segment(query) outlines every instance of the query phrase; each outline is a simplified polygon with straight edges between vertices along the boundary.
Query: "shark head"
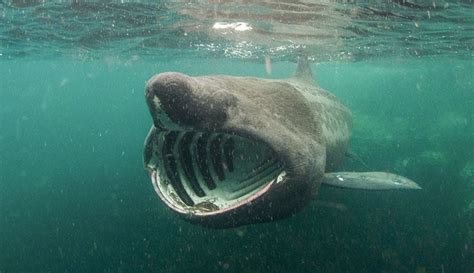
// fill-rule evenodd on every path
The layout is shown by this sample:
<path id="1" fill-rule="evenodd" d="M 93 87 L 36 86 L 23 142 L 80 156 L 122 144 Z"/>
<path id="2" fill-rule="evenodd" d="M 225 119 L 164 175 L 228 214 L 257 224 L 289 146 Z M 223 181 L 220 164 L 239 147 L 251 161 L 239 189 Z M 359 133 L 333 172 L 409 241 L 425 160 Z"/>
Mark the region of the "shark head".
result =
<path id="1" fill-rule="evenodd" d="M 266 222 L 288 217 L 305 207 L 316 193 L 324 172 L 326 153 L 318 124 L 314 122 L 314 115 L 305 97 L 291 82 L 245 77 L 218 76 L 194 77 L 179 73 L 167 72 L 152 77 L 147 83 L 145 91 L 146 101 L 154 123 L 145 141 L 144 162 L 158 196 L 172 210 L 191 222 L 215 228 L 233 227 L 251 223 Z"/>

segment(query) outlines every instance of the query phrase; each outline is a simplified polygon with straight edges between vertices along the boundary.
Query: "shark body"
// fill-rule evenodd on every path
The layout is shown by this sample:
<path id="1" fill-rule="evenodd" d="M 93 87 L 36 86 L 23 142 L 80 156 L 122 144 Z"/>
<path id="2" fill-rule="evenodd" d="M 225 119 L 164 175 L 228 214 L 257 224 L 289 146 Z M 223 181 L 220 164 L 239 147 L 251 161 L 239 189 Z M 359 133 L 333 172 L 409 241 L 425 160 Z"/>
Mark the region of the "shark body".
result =
<path id="1" fill-rule="evenodd" d="M 295 75 L 287 80 L 273 80 L 251 77 L 236 77 L 223 75 L 192 77 L 181 73 L 169 72 L 158 74 L 148 81 L 145 91 L 145 96 L 153 121 L 152 127 L 145 141 L 144 162 L 156 192 L 168 207 L 191 222 L 217 228 L 233 227 L 247 224 L 272 221 L 293 215 L 306 206 L 316 195 L 321 185 L 364 190 L 420 189 L 416 183 L 404 177 L 384 172 L 334 172 L 343 159 L 347 150 L 352 122 L 351 113 L 335 96 L 317 85 L 307 62 L 303 60 L 298 63 Z"/>

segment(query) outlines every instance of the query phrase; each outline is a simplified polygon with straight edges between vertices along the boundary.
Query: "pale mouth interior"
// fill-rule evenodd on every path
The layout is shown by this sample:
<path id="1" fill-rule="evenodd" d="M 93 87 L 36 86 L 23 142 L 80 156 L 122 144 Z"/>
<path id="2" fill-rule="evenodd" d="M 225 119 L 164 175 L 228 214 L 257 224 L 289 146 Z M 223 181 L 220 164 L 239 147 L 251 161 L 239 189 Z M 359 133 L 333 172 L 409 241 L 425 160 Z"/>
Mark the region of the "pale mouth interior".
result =
<path id="1" fill-rule="evenodd" d="M 207 133 L 192 131 L 164 130 L 154 132 L 158 134 L 146 143 L 147 147 L 152 149 L 149 160 L 145 159 L 147 168 L 151 170 L 152 179 L 155 189 L 168 205 L 174 209 L 183 213 L 210 214 L 222 212 L 240 206 L 253 200 L 267 190 L 272 183 L 278 183 L 285 178 L 284 164 L 273 150 L 265 143 L 233 134 L 223 133 Z"/>

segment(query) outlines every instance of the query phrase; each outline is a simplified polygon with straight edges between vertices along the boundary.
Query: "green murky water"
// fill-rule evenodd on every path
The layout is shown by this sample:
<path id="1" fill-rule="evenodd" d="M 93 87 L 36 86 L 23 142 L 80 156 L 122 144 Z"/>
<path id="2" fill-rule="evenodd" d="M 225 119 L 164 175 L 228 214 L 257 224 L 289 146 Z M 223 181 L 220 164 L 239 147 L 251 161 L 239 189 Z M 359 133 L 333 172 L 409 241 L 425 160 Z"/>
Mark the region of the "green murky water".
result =
<path id="1" fill-rule="evenodd" d="M 0 272 L 414 272 L 474 272 L 474 125 L 473 3 L 469 1 L 406 1 L 345 3 L 341 1 L 244 4 L 226 3 L 71 3 L 44 4 L 33 1 L 0 1 Z M 216 74 L 247 75 L 270 78 L 285 78 L 293 73 L 295 56 L 302 50 L 314 59 L 313 69 L 318 83 L 335 94 L 353 111 L 354 125 L 351 148 L 371 169 L 395 172 L 411 178 L 423 187 L 423 191 L 382 193 L 321 190 L 320 200 L 331 203 L 334 208 L 313 204 L 295 217 L 277 222 L 224 230 L 214 230 L 188 224 L 171 213 L 157 198 L 142 165 L 143 142 L 151 122 L 143 97 L 144 82 L 154 74 L 166 71 L 177 71 L 193 75 Z M 344 169 L 361 170 L 362 166 L 348 159 Z M 263 61 L 265 55 L 272 60 L 271 75 L 267 74 Z"/>

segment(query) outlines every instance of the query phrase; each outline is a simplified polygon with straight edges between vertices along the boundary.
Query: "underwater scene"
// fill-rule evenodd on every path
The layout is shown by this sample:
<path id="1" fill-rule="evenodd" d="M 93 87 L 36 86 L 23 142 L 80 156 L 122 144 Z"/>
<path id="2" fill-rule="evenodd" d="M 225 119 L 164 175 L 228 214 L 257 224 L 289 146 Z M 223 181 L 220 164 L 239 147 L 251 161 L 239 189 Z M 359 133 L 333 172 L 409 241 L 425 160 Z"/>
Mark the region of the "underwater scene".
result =
<path id="1" fill-rule="evenodd" d="M 70 1 L 0 0 L 0 273 L 61 272 L 227 272 L 466 273 L 474 273 L 474 2 L 469 0 L 315 1 Z M 325 121 L 303 111 L 315 102 L 345 111 L 335 123 L 352 118 L 352 124 L 333 130 L 324 126 L 310 129 Z M 384 189 L 368 186 L 372 172 L 394 173 L 422 189 Z M 242 182 L 245 186 L 235 189 L 231 180 L 256 169 L 247 153 L 273 162 L 270 167 Z M 331 172 L 361 174 L 362 186 L 330 186 L 327 180 Z M 187 90 L 213 89 L 212 103 L 200 98 L 192 109 Z M 163 77 L 171 75 L 174 84 L 187 86 L 157 98 Z M 173 151 L 173 140 L 180 149 L 187 140 L 190 153 Z M 210 139 L 203 142 L 208 148 L 203 153 L 196 150 L 207 131 Z M 342 157 L 335 166 L 329 165 L 334 148 Z M 269 197 L 273 186 L 280 184 L 279 198 Z M 307 166 L 309 175 L 296 177 L 300 166 Z M 289 186 L 297 183 L 311 188 L 312 193 Z M 186 133 L 168 133 L 166 129 L 183 127 Z M 217 182 L 209 187 L 205 169 Z M 153 138 L 153 128 L 165 131 Z M 386 179 L 391 186 L 403 181 Z M 236 201 L 223 200 L 231 194 Z M 249 92 L 245 98 L 238 92 Z"/>

